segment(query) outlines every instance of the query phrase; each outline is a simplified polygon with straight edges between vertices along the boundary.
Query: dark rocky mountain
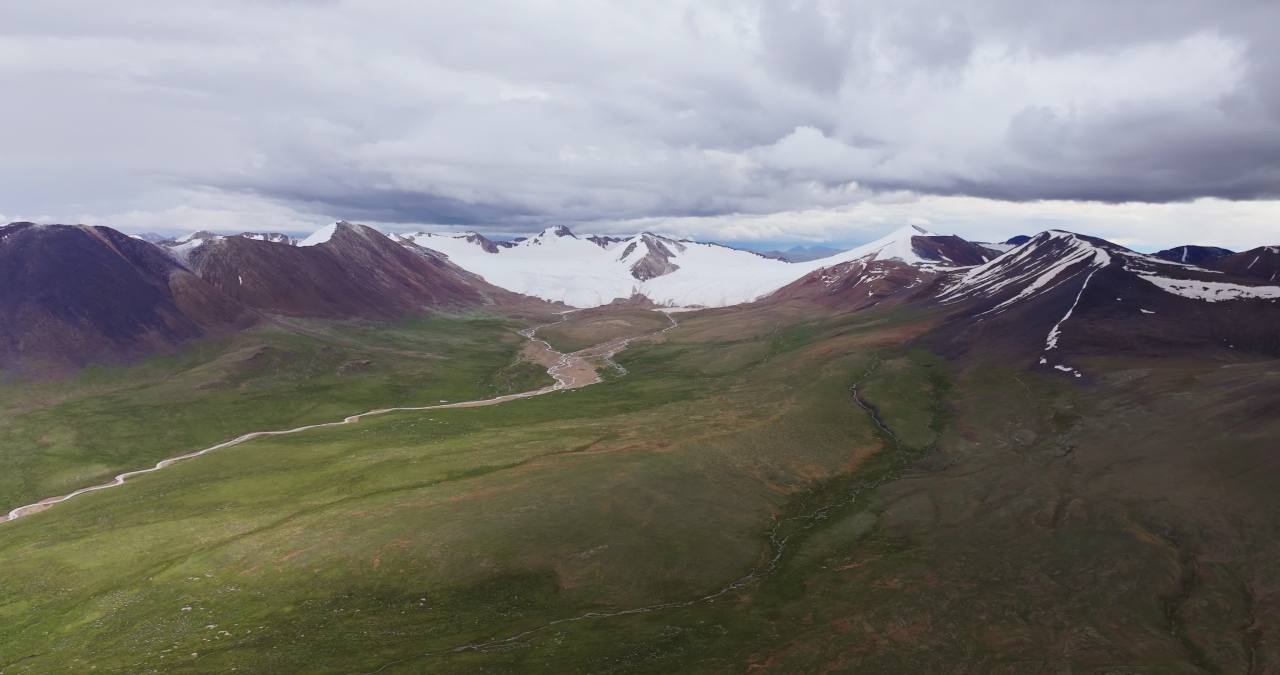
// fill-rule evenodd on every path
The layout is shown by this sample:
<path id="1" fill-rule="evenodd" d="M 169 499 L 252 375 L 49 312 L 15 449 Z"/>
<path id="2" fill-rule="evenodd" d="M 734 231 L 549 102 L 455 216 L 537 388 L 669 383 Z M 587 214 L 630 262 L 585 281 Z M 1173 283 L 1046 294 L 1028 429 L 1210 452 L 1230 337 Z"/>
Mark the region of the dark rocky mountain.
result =
<path id="1" fill-rule="evenodd" d="M 1203 264 L 1207 268 L 1238 276 L 1260 279 L 1270 282 L 1280 282 L 1280 246 L 1263 246 L 1244 252 L 1217 257 Z"/>
<path id="2" fill-rule="evenodd" d="M 1219 257 L 1230 255 L 1234 252 L 1224 248 L 1208 246 L 1184 245 L 1156 252 L 1153 256 L 1170 261 L 1194 265 L 1200 265 Z"/>
<path id="3" fill-rule="evenodd" d="M 415 251 L 366 226 L 341 222 L 321 241 L 295 246 L 241 237 L 222 237 L 211 239 L 189 253 L 190 266 L 200 277 L 239 302 L 261 311 L 290 316 L 391 318 L 433 309 L 458 310 L 492 304 L 511 295 L 493 287 L 426 249 Z"/>
<path id="4" fill-rule="evenodd" d="M 994 257 L 991 251 L 955 235 L 944 236 L 938 235 L 923 235 L 912 237 L 912 247 L 916 254 L 925 260 L 947 265 L 965 266 L 981 264 Z"/>
<path id="5" fill-rule="evenodd" d="M 226 294 L 181 266 L 157 246 L 106 227 L 14 223 L 0 229 L 0 369 L 35 374 L 61 372 L 92 362 L 129 359 L 164 350 L 194 338 L 248 326 L 255 316 Z"/>
<path id="6" fill-rule="evenodd" d="M 1044 232 L 989 263 L 937 278 L 932 291 L 937 301 L 951 310 L 945 325 L 931 336 L 934 346 L 948 353 L 975 351 L 1007 358 L 1027 358 L 1042 366 L 1078 376 L 1084 375 L 1075 358 L 1095 356 L 1149 356 L 1187 353 L 1250 352 L 1280 356 L 1280 287 L 1259 284 L 1256 279 L 1211 272 L 1149 256 L 1097 238 L 1058 231 Z"/>
<path id="7" fill-rule="evenodd" d="M 941 324 L 920 338 L 929 348 L 954 356 L 969 354 L 982 358 L 1025 360 L 1026 364 L 1082 378 L 1093 374 L 1079 359 L 1171 356 L 1177 354 L 1220 356 L 1249 353 L 1280 357 L 1280 287 L 1269 281 L 1280 248 L 1263 248 L 1214 260 L 1221 269 L 1209 270 L 1141 254 L 1102 239 L 1053 230 L 1029 238 L 1022 244 L 986 262 L 970 248 L 978 246 L 954 237 L 911 236 L 912 250 L 920 259 L 861 257 L 817 270 L 764 299 L 765 303 L 799 302 L 848 311 L 876 306 L 915 303 L 942 308 Z"/>
<path id="8" fill-rule="evenodd" d="M 1032 237 L 1028 235 L 1016 235 L 1002 242 L 1005 244 L 1015 246 L 1019 246 L 1029 241 Z"/>

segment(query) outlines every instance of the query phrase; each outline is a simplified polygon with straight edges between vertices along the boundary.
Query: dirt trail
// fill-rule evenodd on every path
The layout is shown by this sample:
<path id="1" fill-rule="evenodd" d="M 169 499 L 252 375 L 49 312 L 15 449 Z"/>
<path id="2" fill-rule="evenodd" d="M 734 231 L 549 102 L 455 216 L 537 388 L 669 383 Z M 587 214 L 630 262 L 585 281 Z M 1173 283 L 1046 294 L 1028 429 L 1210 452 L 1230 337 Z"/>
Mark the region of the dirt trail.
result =
<path id="1" fill-rule="evenodd" d="M 42 511 L 54 505 L 84 494 L 119 486 L 131 478 L 160 470 L 171 465 L 219 450 L 235 446 L 259 438 L 294 434 L 312 430 L 354 424 L 364 418 L 391 413 L 491 406 L 515 400 L 548 394 L 558 391 L 580 388 L 598 383 L 601 379 L 592 361 L 596 359 L 613 366 L 612 357 L 635 341 L 659 336 L 677 327 L 678 323 L 670 314 L 666 315 L 671 325 L 657 331 L 643 335 L 619 339 L 566 354 L 555 350 L 549 343 L 535 336 L 538 330 L 564 322 L 573 309 L 558 321 L 519 332 L 529 340 L 536 350 L 532 356 L 538 363 L 547 367 L 548 374 L 556 380 L 554 384 L 534 390 L 484 399 L 424 406 L 380 408 L 352 415 L 338 421 L 301 426 L 292 429 L 250 432 L 224 442 L 196 451 L 160 461 L 153 467 L 121 473 L 109 482 L 84 488 L 13 509 L 0 523 L 6 522 Z"/>

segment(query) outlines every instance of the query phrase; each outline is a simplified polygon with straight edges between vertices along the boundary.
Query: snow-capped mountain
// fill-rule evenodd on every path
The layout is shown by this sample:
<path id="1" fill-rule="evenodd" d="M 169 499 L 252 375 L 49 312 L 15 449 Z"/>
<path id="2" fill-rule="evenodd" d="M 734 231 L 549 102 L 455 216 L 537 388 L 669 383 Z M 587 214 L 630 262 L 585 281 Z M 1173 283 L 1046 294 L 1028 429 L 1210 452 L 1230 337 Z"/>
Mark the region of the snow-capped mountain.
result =
<path id="1" fill-rule="evenodd" d="M 246 238 L 289 245 L 297 245 L 300 241 L 295 237 L 286 233 L 276 232 L 241 232 L 238 236 Z"/>
<path id="2" fill-rule="evenodd" d="M 726 246 L 673 238 L 646 232 L 627 237 L 577 236 L 564 226 L 549 228 L 533 237 L 499 246 L 475 233 L 417 233 L 400 236 L 401 241 L 443 253 L 455 263 L 494 284 L 513 291 L 579 307 L 592 307 L 640 295 L 659 305 L 718 307 L 754 301 L 818 270 L 840 266 L 851 262 L 896 261 L 921 268 L 946 269 L 981 263 L 994 255 L 956 237 L 939 237 L 918 226 L 904 227 L 872 242 L 823 259 L 793 263 Z"/>
<path id="3" fill-rule="evenodd" d="M 1030 351 L 1039 365 L 1079 377 L 1085 374 L 1075 357 L 1094 354 L 1165 353 L 1176 350 L 1245 349 L 1268 353 L 1280 348 L 1276 333 L 1280 326 L 1280 286 L 1262 284 L 1253 279 L 1146 255 L 1098 238 L 1057 230 L 1044 232 L 985 264 L 947 274 L 938 281 L 935 299 L 952 310 L 948 323 L 950 340 L 942 349 L 983 350 L 1001 354 L 1004 359 Z"/>
<path id="4" fill-rule="evenodd" d="M 1000 359 L 1026 358 L 1028 363 L 1085 377 L 1087 359 L 1099 354 L 1166 354 L 1188 349 L 1280 354 L 1280 247 L 1267 246 L 1193 265 L 1142 254 L 1101 239 L 1062 231 L 1043 232 L 1002 253 L 958 237 L 935 235 L 919 227 L 905 227 L 867 244 L 817 261 L 791 263 L 720 245 L 681 240 L 646 232 L 631 236 L 576 236 L 566 228 L 552 228 L 528 239 L 500 243 L 473 233 L 387 236 L 371 228 L 340 221 L 299 241 L 197 232 L 160 246 L 108 229 L 19 223 L 0 229 L 0 253 L 8 252 L 4 326 L 56 327 L 42 337 L 0 335 L 0 350 L 12 364 L 86 362 L 91 359 L 140 355 L 217 330 L 234 329 L 248 316 L 275 315 L 335 318 L 392 318 L 429 311 L 493 307 L 544 314 L 556 309 L 527 295 L 588 307 L 623 301 L 675 306 L 721 306 L 756 301 L 846 312 L 878 306 L 913 305 L 927 310 L 939 324 L 932 347 L 940 351 L 981 351 Z M 65 284 L 58 281 L 66 260 L 80 261 Z M 92 323 L 84 332 L 69 327 L 63 315 Z M 81 347 L 100 338 L 110 344 L 101 349 Z M 29 289 L 58 288 L 53 295 Z"/>
<path id="5" fill-rule="evenodd" d="M 986 262 L 1000 253 L 956 236 L 939 236 L 917 226 L 910 226 L 896 231 L 876 241 L 809 264 L 818 267 L 769 297 L 781 301 L 799 300 L 848 309 L 857 309 L 879 304 L 892 298 L 896 301 L 908 299 L 902 292 L 910 289 L 923 288 L 939 276 Z"/>
<path id="6" fill-rule="evenodd" d="M 1023 300 L 1044 293 L 1085 271 L 1084 284 L 1096 271 L 1113 266 L 1167 292 L 1184 297 L 1212 302 L 1236 299 L 1261 298 L 1268 299 L 1280 297 L 1280 287 L 1223 282 L 1221 272 L 1139 253 L 1101 239 L 1058 230 L 1042 232 L 1023 244 L 989 262 L 971 269 L 952 279 L 938 297 L 945 303 L 973 297 L 1002 299 L 983 313 L 995 313 Z"/>
<path id="7" fill-rule="evenodd" d="M 209 241 L 215 241 L 230 236 L 262 241 L 291 246 L 299 245 L 300 240 L 292 235 L 279 232 L 243 232 L 232 235 L 224 235 L 206 231 L 196 231 L 176 238 L 164 239 L 153 242 L 165 248 L 173 258 L 184 265 L 189 265 L 192 253 Z M 323 227 L 331 231 L 334 225 Z"/>
<path id="8" fill-rule="evenodd" d="M 460 310 L 504 302 L 511 293 L 493 287 L 438 256 L 424 255 L 404 247 L 373 228 L 343 221 L 321 228 L 294 246 L 283 246 L 251 237 L 237 236 L 209 238 L 188 254 L 187 266 L 203 279 L 246 306 L 271 314 L 313 317 L 397 317 L 434 309 Z"/>
<path id="9" fill-rule="evenodd" d="M 804 272 L 791 264 L 723 246 L 670 238 L 646 232 L 625 238 L 605 237 L 579 237 L 564 227 L 555 227 L 506 247 L 485 247 L 485 240 L 472 233 L 449 234 L 419 233 L 404 235 L 400 239 L 447 255 L 451 261 L 498 286 L 529 295 L 580 307 L 594 307 L 639 294 L 662 306 L 724 306 L 748 301 L 774 290 Z"/>

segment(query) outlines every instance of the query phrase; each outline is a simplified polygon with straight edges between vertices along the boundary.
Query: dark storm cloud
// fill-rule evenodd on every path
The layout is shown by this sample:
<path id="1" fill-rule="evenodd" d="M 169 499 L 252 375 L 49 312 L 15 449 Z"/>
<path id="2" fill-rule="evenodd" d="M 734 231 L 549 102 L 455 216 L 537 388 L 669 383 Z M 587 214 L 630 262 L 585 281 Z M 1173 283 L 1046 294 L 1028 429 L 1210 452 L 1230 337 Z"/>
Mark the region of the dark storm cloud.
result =
<path id="1" fill-rule="evenodd" d="M 547 222 L 603 222 L 837 208 L 886 190 L 1023 202 L 1050 199 L 1164 203 L 1207 197 L 1247 200 L 1280 197 L 1280 6 L 1273 2 L 1145 1 L 832 2 L 828 1 L 582 3 L 242 2 L 151 3 L 123 0 L 106 14 L 86 2 L 11 3 L 0 11 L 0 86 L 11 104 L 0 107 L 0 143 L 9 159 L 0 170 L 0 212 L 48 214 L 73 203 L 78 213 L 163 212 L 188 193 L 215 194 L 246 214 L 269 202 L 309 214 L 398 223 L 438 223 L 523 231 Z"/>

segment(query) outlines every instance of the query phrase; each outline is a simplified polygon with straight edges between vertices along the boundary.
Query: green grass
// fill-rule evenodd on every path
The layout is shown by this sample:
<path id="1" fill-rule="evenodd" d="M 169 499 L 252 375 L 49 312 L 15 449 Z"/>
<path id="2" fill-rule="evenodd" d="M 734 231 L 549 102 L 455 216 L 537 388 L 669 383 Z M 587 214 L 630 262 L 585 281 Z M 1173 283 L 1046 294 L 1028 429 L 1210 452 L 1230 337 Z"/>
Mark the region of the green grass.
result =
<path id="1" fill-rule="evenodd" d="M 773 515 L 825 480 L 842 475 L 879 445 L 865 418 L 851 408 L 847 385 L 866 364 L 866 353 L 851 351 L 819 377 L 794 378 L 815 357 L 800 348 L 756 366 L 761 343 L 736 339 L 731 343 L 639 345 L 618 357 L 632 374 L 583 389 L 487 408 L 390 415 L 343 428 L 251 442 L 149 475 L 122 488 L 88 496 L 6 525 L 0 556 L 13 572 L 0 598 L 5 643 L 34 654 L 51 647 L 58 655 L 24 660 L 18 668 L 77 667 L 91 661 L 108 670 L 172 669 L 175 658 L 199 670 L 250 664 L 273 670 L 349 670 L 515 631 L 595 608 L 619 608 L 697 597 L 745 573 L 770 554 L 766 537 Z M 736 370 L 710 363 L 705 356 L 730 351 L 749 355 Z M 355 635 L 366 648 L 350 650 Z M 51 594 L 53 585 L 74 590 Z"/>
<path id="2" fill-rule="evenodd" d="M 958 364 L 904 344 L 922 315 L 898 310 L 813 318 L 752 308 L 692 316 L 657 343 L 637 343 L 617 357 L 630 373 L 590 387 L 484 408 L 390 414 L 345 427 L 256 440 L 0 526 L 0 671 L 9 672 L 258 672 L 742 672 L 754 665 L 772 672 L 1003 672 L 1046 671 L 1196 672 L 1186 645 L 1223 672 L 1238 664 L 1243 587 L 1268 580 L 1278 559 L 1264 480 L 1240 490 L 1237 454 L 1211 460 L 1204 447 L 1245 449 L 1275 429 L 1242 426 L 1239 437 L 1158 425 L 1200 409 L 1227 420 L 1255 419 L 1245 409 L 1271 393 L 1256 390 L 1256 372 L 1198 369 L 1087 391 L 1070 381 L 999 364 Z M 360 330 L 359 340 L 398 349 L 420 340 L 458 340 L 456 385 L 487 394 L 534 376 L 504 353 L 486 353 L 486 326 Z M 1173 473 L 1178 466 L 1224 475 L 1222 492 L 1171 494 L 1168 485 L 1200 485 Z M 1210 543 L 1226 542 L 1200 576 L 1188 587 L 1185 563 Z M 895 433 L 881 431 L 849 395 L 854 383 Z M 1201 385 L 1193 396 L 1166 395 L 1189 377 Z M 523 635 L 494 649 L 452 650 Z M 698 600 L 744 578 L 744 584 L 709 601 Z M 139 366 L 166 373 L 175 363 Z M 1232 395 L 1251 382 L 1251 398 Z M 1190 445 L 1170 451 L 1172 436 Z"/>
<path id="3" fill-rule="evenodd" d="M 145 466 L 163 458 L 196 450 L 251 430 L 283 428 L 336 419 L 363 409 L 399 405 L 425 405 L 442 399 L 465 400 L 529 389 L 552 382 L 543 370 L 516 359 L 524 340 L 514 333 L 520 326 L 491 317 L 440 317 L 410 320 L 393 326 L 352 323 L 307 323 L 302 333 L 270 326 L 226 340 L 206 342 L 180 355 L 154 358 L 136 365 L 91 368 L 66 381 L 10 384 L 0 392 L 0 505 L 15 506 L 102 481 L 120 471 Z"/>

